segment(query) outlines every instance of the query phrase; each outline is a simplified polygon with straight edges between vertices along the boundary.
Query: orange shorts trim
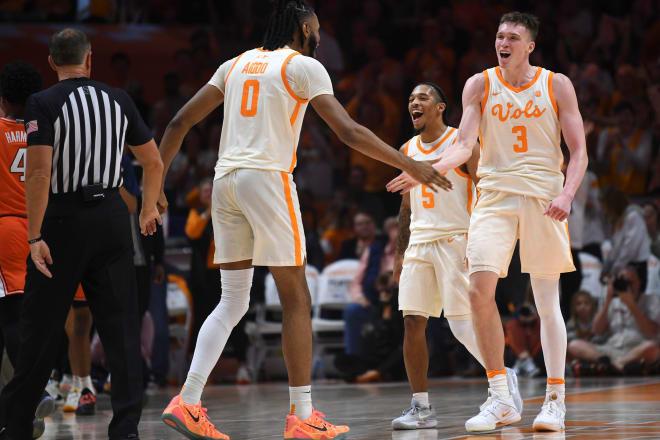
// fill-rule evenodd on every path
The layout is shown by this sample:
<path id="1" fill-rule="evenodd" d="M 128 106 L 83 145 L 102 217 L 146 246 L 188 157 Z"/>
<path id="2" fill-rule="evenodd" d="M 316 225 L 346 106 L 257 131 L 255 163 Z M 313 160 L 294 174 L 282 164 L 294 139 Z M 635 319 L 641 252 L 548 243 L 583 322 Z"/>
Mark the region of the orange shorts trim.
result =
<path id="1" fill-rule="evenodd" d="M 21 217 L 7 216 L 5 217 L 0 217 L 0 234 L 3 238 L 3 242 L 0 248 L 0 296 L 23 293 L 26 274 L 26 263 L 29 253 L 29 246 L 27 243 L 27 219 Z"/>

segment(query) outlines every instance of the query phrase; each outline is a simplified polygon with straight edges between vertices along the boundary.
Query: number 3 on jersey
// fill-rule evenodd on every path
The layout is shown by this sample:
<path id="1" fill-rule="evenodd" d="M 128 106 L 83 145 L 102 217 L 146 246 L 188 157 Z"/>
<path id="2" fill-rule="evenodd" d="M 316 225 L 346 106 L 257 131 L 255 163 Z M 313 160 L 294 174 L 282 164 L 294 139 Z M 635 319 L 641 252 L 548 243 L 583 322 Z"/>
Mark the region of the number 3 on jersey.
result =
<path id="1" fill-rule="evenodd" d="M 242 94 L 241 109 L 241 115 L 245 117 L 254 117 L 257 112 L 257 106 L 259 93 L 259 89 L 260 85 L 258 80 L 252 79 L 245 81 Z"/>
<path id="2" fill-rule="evenodd" d="M 527 142 L 526 127 L 521 125 L 519 126 L 514 126 L 512 129 L 512 133 L 514 134 L 518 133 L 517 140 L 519 140 L 521 144 L 515 143 L 513 146 L 514 151 L 520 153 L 526 152 L 528 149 Z"/>
<path id="3" fill-rule="evenodd" d="M 26 148 L 19 148 L 13 161 L 10 168 L 10 172 L 16 174 L 20 174 L 19 180 L 24 183 L 25 179 L 25 166 Z"/>

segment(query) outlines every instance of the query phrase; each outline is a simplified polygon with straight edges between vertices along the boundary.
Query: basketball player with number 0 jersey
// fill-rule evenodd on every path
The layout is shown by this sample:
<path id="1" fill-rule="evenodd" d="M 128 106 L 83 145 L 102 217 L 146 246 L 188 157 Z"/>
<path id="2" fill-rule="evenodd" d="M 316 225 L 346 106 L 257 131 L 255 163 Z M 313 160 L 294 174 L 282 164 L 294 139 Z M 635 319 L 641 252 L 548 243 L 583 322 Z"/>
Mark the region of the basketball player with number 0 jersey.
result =
<path id="1" fill-rule="evenodd" d="M 486 431 L 521 420 L 507 384 L 503 360 L 504 335 L 494 296 L 498 277 L 505 277 L 516 241 L 520 240 L 521 270 L 530 274 L 535 303 L 541 320 L 541 339 L 548 378 L 545 401 L 533 424 L 534 431 L 559 431 L 565 429 L 564 374 L 567 340 L 559 299 L 559 274 L 573 270 L 566 219 L 570 213 L 571 203 L 584 175 L 587 165 L 586 143 L 582 119 L 573 85 L 567 77 L 529 64 L 529 57 L 534 48 L 539 25 L 538 19 L 529 13 L 511 12 L 502 16 L 496 36 L 495 47 L 499 65 L 473 76 L 467 81 L 463 91 L 463 113 L 456 141 L 433 167 L 444 173 L 471 158 L 473 142 L 479 137 L 481 152 L 478 170 L 480 194 L 471 218 L 467 250 L 470 279 L 470 297 L 475 332 L 486 367 L 492 397 L 479 414 L 465 422 L 467 431 Z M 404 173 L 388 184 L 390 191 L 407 191 L 418 183 Z M 565 180 L 561 171 L 562 157 L 560 146 L 562 132 L 570 154 Z"/>
<path id="2" fill-rule="evenodd" d="M 303 0 L 277 0 L 261 47 L 250 50 L 222 64 L 210 80 L 179 112 L 168 126 L 160 144 L 166 173 L 188 130 L 224 102 L 224 117 L 212 197 L 212 218 L 216 249 L 214 261 L 220 264 L 222 287 L 220 302 L 201 327 L 190 370 L 181 393 L 173 398 L 161 417 L 167 425 L 192 439 L 228 439 L 209 422 L 200 400 L 203 388 L 223 349 L 231 330 L 248 310 L 253 265 L 269 266 L 276 283 L 283 311 L 282 345 L 289 376 L 290 411 L 285 420 L 284 439 L 343 439 L 349 427 L 329 424 L 323 414 L 313 409 L 311 394 L 312 337 L 310 316 L 311 300 L 305 277 L 305 240 L 298 200 L 292 176 L 297 161 L 296 150 L 305 110 L 309 103 L 344 143 L 371 157 L 412 173 L 432 189 L 452 187 L 449 181 L 427 163 L 417 162 L 381 141 L 369 130 L 353 121 L 333 95 L 332 84 L 325 68 L 313 57 L 320 39 L 318 18 L 311 7 Z M 161 209 L 168 203 L 161 194 Z"/>

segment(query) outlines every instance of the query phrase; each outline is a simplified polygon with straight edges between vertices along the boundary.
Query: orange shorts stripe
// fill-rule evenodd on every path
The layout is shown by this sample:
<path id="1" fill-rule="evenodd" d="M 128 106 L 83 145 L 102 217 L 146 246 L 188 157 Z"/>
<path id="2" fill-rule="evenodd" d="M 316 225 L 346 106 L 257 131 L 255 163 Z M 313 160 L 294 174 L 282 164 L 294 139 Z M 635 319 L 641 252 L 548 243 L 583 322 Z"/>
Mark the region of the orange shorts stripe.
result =
<path id="1" fill-rule="evenodd" d="M 504 369 L 500 370 L 487 370 L 487 376 L 489 379 L 494 377 L 497 375 L 504 375 L 506 374 L 506 370 Z"/>
<path id="2" fill-rule="evenodd" d="M 282 172 L 281 173 L 284 186 L 285 196 L 294 237 L 295 255 L 295 262 L 296 266 L 300 266 L 303 264 L 302 255 L 300 233 L 294 207 L 289 180 L 289 174 Z"/>

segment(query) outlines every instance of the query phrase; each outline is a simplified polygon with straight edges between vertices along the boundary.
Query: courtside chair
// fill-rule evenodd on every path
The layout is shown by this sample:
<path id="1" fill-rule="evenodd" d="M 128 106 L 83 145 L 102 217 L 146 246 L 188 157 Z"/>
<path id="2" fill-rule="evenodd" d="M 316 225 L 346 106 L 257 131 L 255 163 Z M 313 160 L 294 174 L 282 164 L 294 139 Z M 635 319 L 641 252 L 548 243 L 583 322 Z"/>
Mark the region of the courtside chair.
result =
<path id="1" fill-rule="evenodd" d="M 183 277 L 173 274 L 168 274 L 166 301 L 169 319 L 170 355 L 171 359 L 170 364 L 171 366 L 170 373 L 176 380 L 178 384 L 183 384 L 188 368 L 188 353 L 193 320 L 193 307 L 192 298 L 186 282 Z"/>
<path id="2" fill-rule="evenodd" d="M 246 323 L 245 330 L 249 337 L 251 342 L 248 352 L 248 366 L 253 375 L 256 382 L 268 356 L 281 351 L 282 317 L 282 309 L 275 281 L 271 273 L 268 273 L 265 279 L 265 303 L 256 305 L 256 314 L 255 321 Z M 319 272 L 314 266 L 306 265 L 306 277 L 313 303 L 317 294 Z M 268 374 L 264 371 L 266 378 Z"/>
<path id="3" fill-rule="evenodd" d="M 314 338 L 313 363 L 312 378 L 325 378 L 324 356 L 328 349 L 343 348 L 345 324 L 342 313 L 346 305 L 350 303 L 349 286 L 356 276 L 359 268 L 359 260 L 347 259 L 334 262 L 326 267 L 319 278 L 318 285 L 318 293 L 313 305 L 312 327 Z M 338 317 L 333 318 L 324 316 L 326 311 Z"/>

